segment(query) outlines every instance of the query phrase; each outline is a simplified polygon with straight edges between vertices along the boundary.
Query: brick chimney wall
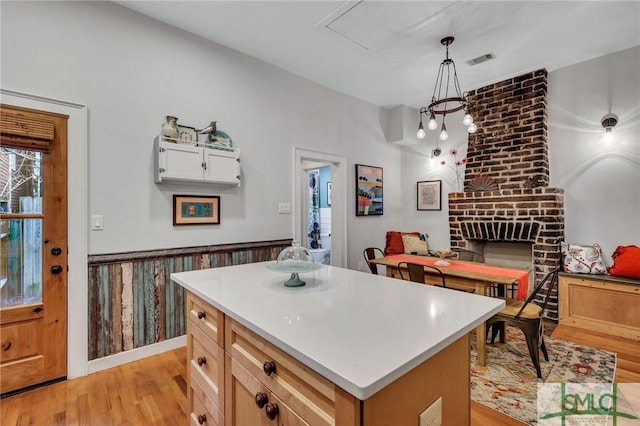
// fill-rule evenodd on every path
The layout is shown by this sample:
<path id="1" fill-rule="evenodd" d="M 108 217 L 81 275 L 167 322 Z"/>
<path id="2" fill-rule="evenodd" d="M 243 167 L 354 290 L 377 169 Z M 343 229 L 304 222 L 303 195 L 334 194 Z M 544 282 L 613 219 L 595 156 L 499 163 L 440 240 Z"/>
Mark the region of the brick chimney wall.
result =
<path id="1" fill-rule="evenodd" d="M 499 189 L 516 189 L 549 186 L 549 171 L 547 137 L 547 71 L 542 69 L 468 92 L 473 108 L 472 112 L 479 130 L 474 134 L 470 134 L 467 156 L 468 161 L 465 172 L 465 186 L 478 176 L 489 176 L 497 182 Z"/>
<path id="2" fill-rule="evenodd" d="M 560 263 L 560 242 L 564 240 L 564 193 L 562 189 L 549 188 L 549 170 L 547 136 L 547 71 L 542 69 L 468 92 L 474 109 L 472 113 L 478 126 L 478 132 L 469 136 L 465 177 L 465 189 L 479 178 L 491 178 L 497 185 L 497 189 L 491 190 L 449 194 L 449 219 L 451 247 L 467 248 L 467 241 L 531 242 L 535 284 Z M 548 303 L 546 316 L 555 320 L 558 316 L 557 288 L 552 294 Z"/>

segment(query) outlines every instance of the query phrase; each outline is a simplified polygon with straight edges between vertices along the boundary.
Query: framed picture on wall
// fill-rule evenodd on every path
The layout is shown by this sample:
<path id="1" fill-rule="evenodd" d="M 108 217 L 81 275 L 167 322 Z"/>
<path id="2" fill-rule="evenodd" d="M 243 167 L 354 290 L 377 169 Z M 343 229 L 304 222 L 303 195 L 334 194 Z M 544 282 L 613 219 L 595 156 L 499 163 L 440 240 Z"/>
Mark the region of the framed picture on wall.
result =
<path id="1" fill-rule="evenodd" d="M 441 210 L 441 180 L 436 180 L 432 181 L 425 181 L 417 182 L 417 210 Z"/>
<path id="2" fill-rule="evenodd" d="M 330 206 L 331 206 L 331 198 L 332 194 L 331 187 L 331 182 L 328 182 L 327 185 L 327 205 Z"/>
<path id="3" fill-rule="evenodd" d="M 173 226 L 187 225 L 220 224 L 220 196 L 178 195 L 173 194 Z"/>
<path id="4" fill-rule="evenodd" d="M 356 164 L 356 216 L 360 216 L 383 215 L 383 169 L 379 167 Z"/>

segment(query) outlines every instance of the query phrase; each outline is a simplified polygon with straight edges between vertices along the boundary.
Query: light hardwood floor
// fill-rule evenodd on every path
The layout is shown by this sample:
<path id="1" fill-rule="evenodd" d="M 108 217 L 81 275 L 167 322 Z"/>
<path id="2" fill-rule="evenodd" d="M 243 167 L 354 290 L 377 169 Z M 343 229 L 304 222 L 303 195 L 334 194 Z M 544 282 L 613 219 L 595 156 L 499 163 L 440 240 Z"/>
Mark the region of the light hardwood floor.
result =
<path id="1" fill-rule="evenodd" d="M 107 425 L 187 425 L 186 402 L 186 347 L 175 350 L 86 376 L 82 378 L 61 382 L 2 399 L 0 403 L 0 425 L 5 426 L 33 425 L 37 426 L 60 425 L 102 426 Z"/>
<path id="2" fill-rule="evenodd" d="M 59 425 L 89 425 L 93 426 L 112 425 L 187 425 L 186 402 L 186 348 L 182 348 L 93 374 L 83 378 L 65 381 L 0 400 L 0 423 L 4 426 L 34 425 L 38 426 Z M 618 353 L 616 381 L 640 383 L 640 342 L 610 337 L 565 326 L 557 326 L 551 336 Z M 524 424 L 481 405 L 471 402 L 471 426 L 520 426 Z"/>

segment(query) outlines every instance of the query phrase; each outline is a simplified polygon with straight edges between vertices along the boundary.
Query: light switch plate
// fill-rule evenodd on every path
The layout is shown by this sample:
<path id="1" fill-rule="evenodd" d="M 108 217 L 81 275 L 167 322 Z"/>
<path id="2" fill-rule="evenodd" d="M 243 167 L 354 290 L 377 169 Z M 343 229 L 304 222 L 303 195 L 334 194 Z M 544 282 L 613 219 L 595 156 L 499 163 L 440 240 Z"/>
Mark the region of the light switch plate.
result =
<path id="1" fill-rule="evenodd" d="M 94 230 L 103 230 L 103 216 L 101 215 L 93 215 L 91 221 L 91 229 Z"/>
<path id="2" fill-rule="evenodd" d="M 291 212 L 291 204 L 287 202 L 280 202 L 278 205 L 278 213 L 281 214 L 290 214 Z"/>

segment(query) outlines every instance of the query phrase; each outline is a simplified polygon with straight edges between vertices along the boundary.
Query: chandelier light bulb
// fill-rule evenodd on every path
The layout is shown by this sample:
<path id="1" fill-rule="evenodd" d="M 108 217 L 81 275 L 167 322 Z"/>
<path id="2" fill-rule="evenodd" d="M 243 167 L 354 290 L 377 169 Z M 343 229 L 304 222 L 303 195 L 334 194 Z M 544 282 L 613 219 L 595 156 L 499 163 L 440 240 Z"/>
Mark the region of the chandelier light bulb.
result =
<path id="1" fill-rule="evenodd" d="M 463 124 L 467 126 L 468 126 L 473 123 L 473 118 L 470 114 L 466 113 L 463 119 Z"/>
<path id="2" fill-rule="evenodd" d="M 425 136 L 425 132 L 423 127 L 421 123 L 420 125 L 416 135 L 418 139 L 423 139 Z"/>
<path id="3" fill-rule="evenodd" d="M 447 140 L 449 136 L 444 123 L 443 122 L 442 129 L 439 136 L 440 140 L 445 141 Z"/>
<path id="4" fill-rule="evenodd" d="M 434 115 L 431 115 L 430 119 L 427 126 L 429 130 L 435 130 L 438 126 L 438 124 L 436 120 Z"/>
<path id="5" fill-rule="evenodd" d="M 476 124 L 472 122 L 472 124 L 471 122 L 467 128 L 469 134 L 470 133 L 472 134 L 476 132 L 477 130 L 477 126 Z"/>

